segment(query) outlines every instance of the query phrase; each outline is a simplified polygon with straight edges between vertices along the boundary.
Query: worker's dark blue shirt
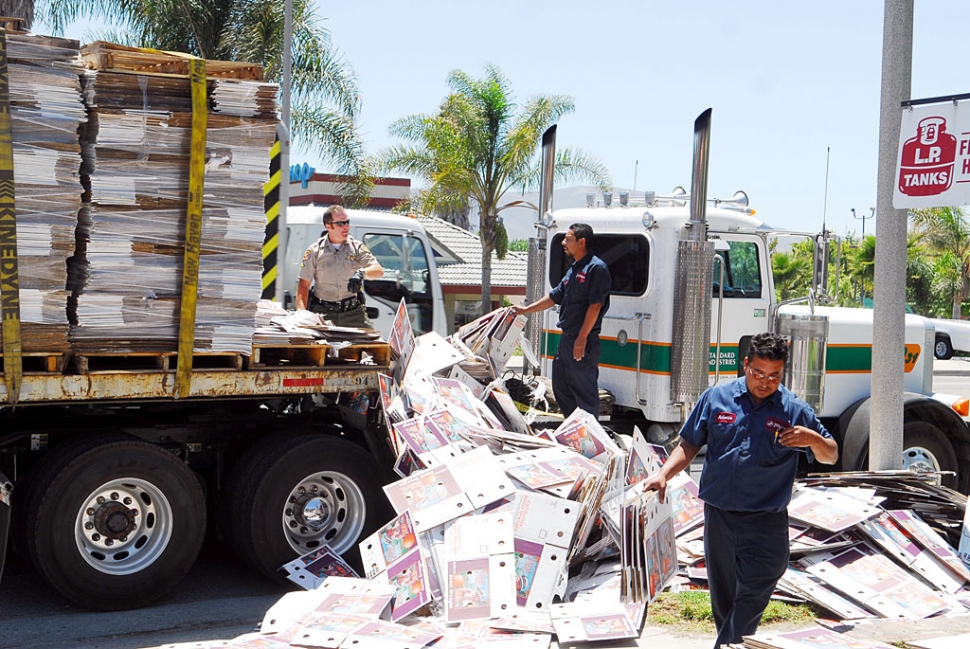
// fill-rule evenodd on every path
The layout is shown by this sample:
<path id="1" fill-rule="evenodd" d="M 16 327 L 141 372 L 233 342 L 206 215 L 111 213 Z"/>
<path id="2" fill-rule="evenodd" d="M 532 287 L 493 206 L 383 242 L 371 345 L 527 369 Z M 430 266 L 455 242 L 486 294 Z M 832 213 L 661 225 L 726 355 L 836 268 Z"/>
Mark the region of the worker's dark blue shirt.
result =
<path id="1" fill-rule="evenodd" d="M 714 386 L 704 392 L 680 433 L 683 439 L 697 447 L 708 446 L 700 483 L 699 498 L 722 510 L 748 512 L 762 511 L 779 512 L 787 508 L 790 501 L 800 452 L 807 453 L 810 461 L 814 461 L 814 455 L 809 448 L 787 448 L 776 442 L 776 432 L 798 425 L 814 430 L 825 437 L 831 438 L 811 408 L 783 385 L 761 404 L 755 405 L 743 376 L 735 380 Z"/>
<path id="2" fill-rule="evenodd" d="M 610 299 L 611 278 L 608 266 L 600 259 L 590 252 L 581 259 L 573 263 L 559 284 L 548 294 L 554 303 L 560 305 L 558 326 L 566 335 L 577 336 L 585 319 L 590 304 L 603 304 L 602 308 L 589 335 L 599 335 L 602 319 L 609 309 Z"/>

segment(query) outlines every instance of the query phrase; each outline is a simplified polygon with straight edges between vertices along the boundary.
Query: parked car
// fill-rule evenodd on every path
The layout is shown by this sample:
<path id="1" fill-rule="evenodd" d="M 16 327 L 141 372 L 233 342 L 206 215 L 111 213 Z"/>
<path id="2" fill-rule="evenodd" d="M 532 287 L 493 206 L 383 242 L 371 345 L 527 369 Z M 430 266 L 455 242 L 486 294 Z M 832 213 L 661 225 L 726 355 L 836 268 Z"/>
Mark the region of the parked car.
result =
<path id="1" fill-rule="evenodd" d="M 953 356 L 955 351 L 960 352 L 970 353 L 970 322 L 958 320 L 944 319 L 930 319 L 935 327 L 935 335 L 934 354 L 937 359 L 949 359 Z"/>

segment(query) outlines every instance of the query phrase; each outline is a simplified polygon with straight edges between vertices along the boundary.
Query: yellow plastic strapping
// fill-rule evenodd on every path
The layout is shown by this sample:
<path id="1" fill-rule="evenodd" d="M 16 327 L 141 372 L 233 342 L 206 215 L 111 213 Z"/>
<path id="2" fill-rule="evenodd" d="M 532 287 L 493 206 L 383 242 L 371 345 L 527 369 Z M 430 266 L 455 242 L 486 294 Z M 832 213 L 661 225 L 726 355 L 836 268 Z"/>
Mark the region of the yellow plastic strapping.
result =
<path id="1" fill-rule="evenodd" d="M 185 245 L 177 363 L 175 387 L 175 398 L 184 398 L 190 394 L 195 331 L 202 225 L 202 214 L 206 149 L 207 115 L 208 111 L 205 60 L 193 58 L 190 62 L 190 72 L 192 107 L 192 127 L 190 153 L 188 198 L 187 203 Z"/>
<path id="2" fill-rule="evenodd" d="M 0 307 L 2 311 L 3 357 L 4 378 L 9 402 L 14 406 L 19 400 L 22 377 L 22 355 L 19 278 L 13 151 L 10 110 L 6 31 L 0 27 Z"/>

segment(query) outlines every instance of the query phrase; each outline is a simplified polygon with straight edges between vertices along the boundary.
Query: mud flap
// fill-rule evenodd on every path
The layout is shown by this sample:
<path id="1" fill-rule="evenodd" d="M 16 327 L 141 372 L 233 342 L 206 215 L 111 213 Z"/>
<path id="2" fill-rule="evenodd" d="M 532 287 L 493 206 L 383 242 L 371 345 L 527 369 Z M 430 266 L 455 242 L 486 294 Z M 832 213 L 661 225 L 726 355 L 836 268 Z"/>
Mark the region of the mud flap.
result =
<path id="1" fill-rule="evenodd" d="M 0 471 L 0 579 L 2 579 L 3 570 L 4 566 L 11 513 L 11 494 L 13 486 L 11 482 L 7 480 L 6 476 Z"/>

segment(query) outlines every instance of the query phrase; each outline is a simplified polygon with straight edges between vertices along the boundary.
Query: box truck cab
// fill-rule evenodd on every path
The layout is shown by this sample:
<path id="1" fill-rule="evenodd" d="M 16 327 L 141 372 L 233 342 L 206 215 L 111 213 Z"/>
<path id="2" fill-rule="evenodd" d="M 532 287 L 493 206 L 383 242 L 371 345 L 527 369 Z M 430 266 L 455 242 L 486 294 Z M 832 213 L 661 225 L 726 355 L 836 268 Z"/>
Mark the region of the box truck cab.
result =
<path id="1" fill-rule="evenodd" d="M 376 328 L 387 338 L 397 308 L 402 297 L 407 305 L 415 335 L 435 331 L 443 335 L 448 335 L 443 297 L 431 244 L 423 227 L 416 219 L 396 214 L 371 210 L 347 209 L 351 225 L 350 235 L 367 246 L 384 268 L 383 278 L 364 280 L 364 291 L 368 316 Z M 289 206 L 286 215 L 287 239 L 283 263 L 285 303 L 290 308 L 294 304 L 300 267 L 304 253 L 310 245 L 326 234 L 323 224 L 324 206 L 312 204 L 305 206 Z"/>

